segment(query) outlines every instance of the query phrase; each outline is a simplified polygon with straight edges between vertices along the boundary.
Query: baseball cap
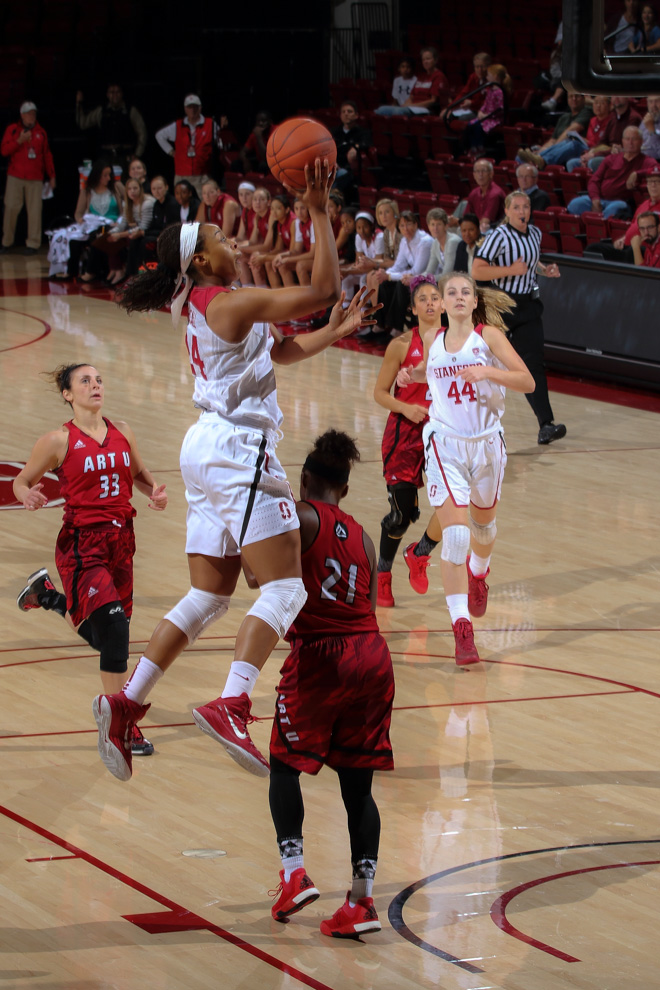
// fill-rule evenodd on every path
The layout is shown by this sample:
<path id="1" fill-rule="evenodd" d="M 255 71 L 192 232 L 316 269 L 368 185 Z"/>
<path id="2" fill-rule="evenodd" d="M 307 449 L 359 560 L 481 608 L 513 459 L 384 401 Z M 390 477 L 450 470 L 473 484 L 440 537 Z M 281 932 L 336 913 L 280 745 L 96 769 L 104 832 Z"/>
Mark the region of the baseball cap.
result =
<path id="1" fill-rule="evenodd" d="M 660 177 L 660 164 L 654 166 L 646 171 L 646 178 L 653 177 Z"/>
<path id="2" fill-rule="evenodd" d="M 184 108 L 191 105 L 197 105 L 201 106 L 201 99 L 197 95 L 193 94 L 188 94 L 184 100 Z"/>
<path id="3" fill-rule="evenodd" d="M 37 111 L 37 107 L 35 103 L 30 101 L 24 101 L 20 107 L 20 113 L 26 113 L 32 111 Z"/>

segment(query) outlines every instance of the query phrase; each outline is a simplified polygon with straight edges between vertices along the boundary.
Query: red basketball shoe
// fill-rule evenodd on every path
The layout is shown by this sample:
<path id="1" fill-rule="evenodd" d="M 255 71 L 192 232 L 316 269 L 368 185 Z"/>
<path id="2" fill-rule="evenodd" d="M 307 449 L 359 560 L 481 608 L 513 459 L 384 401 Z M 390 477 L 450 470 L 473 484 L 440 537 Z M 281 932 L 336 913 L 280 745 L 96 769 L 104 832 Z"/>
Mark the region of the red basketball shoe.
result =
<path id="1" fill-rule="evenodd" d="M 377 575 L 377 606 L 382 607 L 394 607 L 395 603 L 392 593 L 391 587 L 392 583 L 392 577 L 391 572 L 379 572 Z"/>
<path id="2" fill-rule="evenodd" d="M 335 913 L 331 919 L 322 921 L 320 925 L 321 934 L 339 938 L 351 938 L 356 939 L 365 934 L 381 931 L 381 926 L 371 897 L 365 897 L 358 900 L 355 906 L 351 907 L 349 902 L 350 890 L 346 896 L 346 901 Z"/>
<path id="3" fill-rule="evenodd" d="M 430 555 L 416 556 L 413 552 L 418 543 L 410 543 L 403 552 L 403 556 L 409 570 L 409 578 L 410 584 L 414 591 L 420 594 L 425 594 L 428 590 L 429 584 L 426 572 L 430 561 Z"/>
<path id="4" fill-rule="evenodd" d="M 148 711 L 151 705 L 141 705 L 127 698 L 122 691 L 113 695 L 100 695 L 95 698 L 93 704 L 93 712 L 98 728 L 98 751 L 104 764 L 114 776 L 123 781 L 129 780 L 132 775 L 132 751 L 133 735 L 136 724 Z"/>
<path id="5" fill-rule="evenodd" d="M 268 776 L 270 771 L 269 764 L 255 746 L 250 737 L 247 726 L 256 719 L 250 714 L 251 704 L 248 694 L 242 693 L 238 698 L 219 698 L 205 705 L 193 710 L 192 715 L 201 730 L 222 744 L 233 759 L 241 766 L 249 772 L 262 777 Z"/>
<path id="6" fill-rule="evenodd" d="M 486 578 L 490 572 L 490 567 L 484 575 L 478 577 L 472 574 L 468 560 L 466 564 L 468 575 L 468 608 L 471 616 L 478 618 L 482 617 L 486 613 L 487 607 L 489 586 L 486 582 Z"/>
<path id="7" fill-rule="evenodd" d="M 472 623 L 468 619 L 460 618 L 452 626 L 455 639 L 455 659 L 457 666 L 466 665 L 479 662 L 480 658 L 475 645 Z"/>
<path id="8" fill-rule="evenodd" d="M 133 756 L 151 756 L 154 752 L 154 747 L 152 743 L 145 738 L 138 725 L 133 726 L 131 745 L 131 751 Z"/>
<path id="9" fill-rule="evenodd" d="M 270 896 L 279 896 L 277 900 L 271 907 L 271 914 L 276 921 L 283 921 L 291 915 L 296 913 L 308 904 L 318 899 L 320 893 L 306 873 L 304 867 L 292 871 L 289 881 L 284 880 L 284 870 L 280 870 L 280 885 L 274 890 L 269 892 Z"/>

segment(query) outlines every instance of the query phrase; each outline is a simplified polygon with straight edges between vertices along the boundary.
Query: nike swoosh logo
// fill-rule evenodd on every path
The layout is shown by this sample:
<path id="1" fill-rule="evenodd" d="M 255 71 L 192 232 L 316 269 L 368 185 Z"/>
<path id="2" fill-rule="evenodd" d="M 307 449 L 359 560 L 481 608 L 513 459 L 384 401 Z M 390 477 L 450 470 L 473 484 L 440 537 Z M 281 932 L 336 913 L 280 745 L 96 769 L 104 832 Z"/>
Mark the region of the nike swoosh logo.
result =
<path id="1" fill-rule="evenodd" d="M 243 675 L 238 674 L 235 676 L 239 676 L 240 678 L 245 680 L 248 681 L 249 679 L 248 677 Z"/>
<path id="2" fill-rule="evenodd" d="M 238 738 L 243 740 L 248 738 L 248 732 L 243 732 L 239 729 L 237 727 L 229 711 L 225 708 L 226 715 L 229 722 L 235 734 Z"/>

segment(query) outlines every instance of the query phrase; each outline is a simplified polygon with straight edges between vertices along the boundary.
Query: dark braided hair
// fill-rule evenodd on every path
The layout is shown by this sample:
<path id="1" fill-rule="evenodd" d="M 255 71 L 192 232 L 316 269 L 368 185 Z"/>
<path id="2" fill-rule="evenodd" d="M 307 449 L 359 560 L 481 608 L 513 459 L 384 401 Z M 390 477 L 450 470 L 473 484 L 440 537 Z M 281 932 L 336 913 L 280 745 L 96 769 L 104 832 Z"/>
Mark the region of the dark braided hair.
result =
<path id="1" fill-rule="evenodd" d="M 116 294 L 115 301 L 129 313 L 136 311 L 141 312 L 159 309 L 171 301 L 180 271 L 180 240 L 181 222 L 167 226 L 157 239 L 158 268 L 140 272 L 125 283 Z M 200 226 L 197 243 L 195 247 L 195 252 L 203 250 L 204 239 Z"/>
<path id="2" fill-rule="evenodd" d="M 355 441 L 344 432 L 330 429 L 316 439 L 314 447 L 307 457 L 304 465 L 304 469 L 338 487 L 345 485 L 348 480 L 353 464 L 360 460 L 360 454 Z"/>

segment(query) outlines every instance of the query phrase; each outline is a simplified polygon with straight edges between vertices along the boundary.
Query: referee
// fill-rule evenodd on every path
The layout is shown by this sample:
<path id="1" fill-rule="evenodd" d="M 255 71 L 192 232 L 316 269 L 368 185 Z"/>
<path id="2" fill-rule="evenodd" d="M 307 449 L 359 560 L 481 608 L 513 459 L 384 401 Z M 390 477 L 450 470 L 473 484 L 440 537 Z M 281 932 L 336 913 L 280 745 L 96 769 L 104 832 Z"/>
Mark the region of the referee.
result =
<path id="1" fill-rule="evenodd" d="M 472 275 L 476 281 L 491 281 L 517 303 L 512 314 L 503 314 L 508 330 L 507 335 L 514 349 L 525 362 L 535 381 L 535 391 L 526 395 L 539 423 L 538 443 L 544 445 L 566 436 L 566 426 L 560 423 L 555 424 L 549 397 L 544 365 L 544 337 L 542 319 L 543 308 L 536 279 L 537 272 L 548 277 L 560 277 L 557 264 L 544 265 L 540 263 L 541 230 L 530 224 L 531 207 L 528 195 L 520 190 L 509 194 L 505 201 L 506 221 L 490 233 L 478 249 L 473 262 Z"/>

